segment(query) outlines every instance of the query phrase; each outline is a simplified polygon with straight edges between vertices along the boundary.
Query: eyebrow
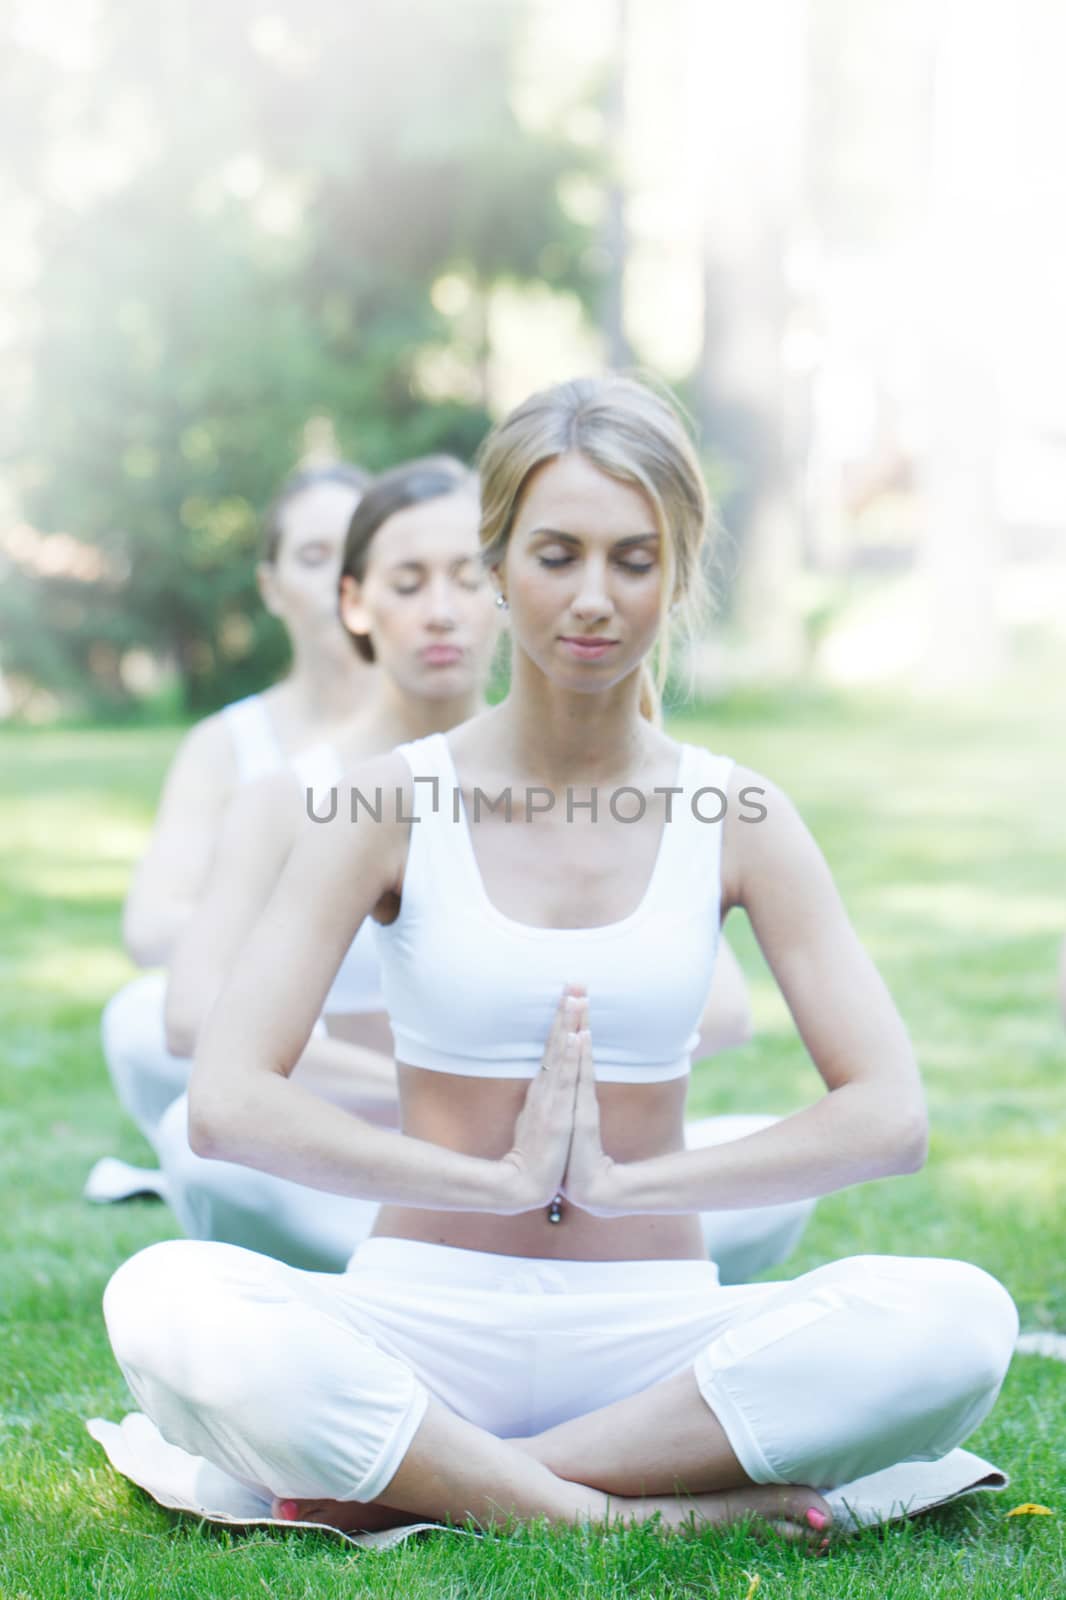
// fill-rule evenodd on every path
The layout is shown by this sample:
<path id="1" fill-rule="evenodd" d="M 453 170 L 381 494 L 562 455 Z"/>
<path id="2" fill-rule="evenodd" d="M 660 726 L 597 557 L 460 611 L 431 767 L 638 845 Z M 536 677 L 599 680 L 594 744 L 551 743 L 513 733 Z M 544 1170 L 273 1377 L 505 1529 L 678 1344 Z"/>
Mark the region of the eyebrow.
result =
<path id="1" fill-rule="evenodd" d="M 404 570 L 425 571 L 427 563 L 420 561 L 410 559 L 394 563 L 390 569 L 395 572 Z M 471 554 L 459 557 L 448 564 L 451 570 L 474 563 L 478 563 L 478 556 L 475 552 Z"/>
<path id="2" fill-rule="evenodd" d="M 577 536 L 547 527 L 533 529 L 528 538 L 546 537 L 576 547 L 581 546 L 582 540 Z M 652 540 L 659 541 L 659 534 L 653 530 L 648 532 L 627 536 L 612 542 L 612 549 L 626 548 Z"/>

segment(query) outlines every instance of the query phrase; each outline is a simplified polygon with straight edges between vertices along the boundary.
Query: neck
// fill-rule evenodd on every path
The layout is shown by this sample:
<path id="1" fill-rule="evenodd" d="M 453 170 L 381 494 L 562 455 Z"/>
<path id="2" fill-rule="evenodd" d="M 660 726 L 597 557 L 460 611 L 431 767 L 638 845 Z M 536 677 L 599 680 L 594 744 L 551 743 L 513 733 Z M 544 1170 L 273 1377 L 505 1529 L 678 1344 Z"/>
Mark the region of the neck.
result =
<path id="1" fill-rule="evenodd" d="M 460 695 L 439 699 L 411 695 L 381 673 L 366 714 L 359 724 L 359 742 L 385 749 L 438 732 L 445 732 L 483 710 L 485 703 L 479 687 Z"/>
<path id="2" fill-rule="evenodd" d="M 511 691 L 501 710 L 500 738 L 515 768 L 554 788 L 576 783 L 603 783 L 629 774 L 647 748 L 651 726 L 639 711 L 640 669 L 603 692 L 583 694 L 565 690 L 550 681 L 528 657 L 516 649 L 513 658 Z"/>
<path id="3" fill-rule="evenodd" d="M 294 717 L 302 728 L 309 730 L 326 729 L 350 720 L 361 712 L 373 690 L 376 673 L 374 668 L 360 659 L 352 648 L 329 649 L 293 640 L 293 664 L 282 686 Z"/>

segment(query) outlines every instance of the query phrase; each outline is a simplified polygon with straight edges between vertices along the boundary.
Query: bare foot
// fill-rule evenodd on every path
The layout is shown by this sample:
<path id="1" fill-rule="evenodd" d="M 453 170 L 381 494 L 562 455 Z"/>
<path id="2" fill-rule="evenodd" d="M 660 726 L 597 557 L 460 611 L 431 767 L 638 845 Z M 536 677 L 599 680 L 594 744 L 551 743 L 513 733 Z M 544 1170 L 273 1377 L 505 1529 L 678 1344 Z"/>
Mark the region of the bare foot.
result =
<path id="1" fill-rule="evenodd" d="M 696 1531 L 705 1526 L 727 1526 L 750 1518 L 772 1528 L 788 1541 L 805 1542 L 820 1550 L 827 1548 L 833 1513 L 818 1492 L 802 1486 L 750 1485 L 743 1488 L 693 1496 L 624 1498 L 610 1497 L 609 1518 L 644 1520 L 660 1515 L 665 1528 Z M 374 1532 L 407 1525 L 425 1518 L 373 1502 L 278 1499 L 273 1502 L 273 1515 L 281 1521 L 318 1523 L 347 1533 Z"/>
<path id="2" fill-rule="evenodd" d="M 297 1500 L 289 1498 L 276 1498 L 272 1504 L 272 1515 L 280 1521 L 316 1523 L 348 1533 L 375 1532 L 407 1525 L 422 1519 L 411 1513 L 398 1510 L 373 1502 L 325 1500 Z"/>
<path id="3" fill-rule="evenodd" d="M 659 1511 L 665 1527 L 677 1529 L 692 1527 L 697 1531 L 704 1525 L 728 1526 L 750 1517 L 771 1527 L 785 1539 L 813 1544 L 817 1549 L 827 1545 L 832 1523 L 832 1512 L 827 1502 L 814 1490 L 805 1486 L 748 1484 L 734 1489 L 690 1496 L 659 1496 L 636 1499 L 611 1498 L 611 1511 L 623 1518 L 629 1514 L 645 1521 Z"/>

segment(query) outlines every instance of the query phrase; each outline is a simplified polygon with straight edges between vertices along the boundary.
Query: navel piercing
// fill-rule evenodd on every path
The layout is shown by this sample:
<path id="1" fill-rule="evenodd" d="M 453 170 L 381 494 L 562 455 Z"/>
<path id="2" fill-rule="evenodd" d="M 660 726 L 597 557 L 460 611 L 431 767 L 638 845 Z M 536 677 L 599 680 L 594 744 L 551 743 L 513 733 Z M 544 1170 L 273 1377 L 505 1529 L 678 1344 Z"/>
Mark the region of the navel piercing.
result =
<path id="1" fill-rule="evenodd" d="M 558 1224 L 562 1219 L 563 1196 L 558 1193 L 553 1197 L 548 1208 L 547 1217 L 550 1224 Z"/>
<path id="2" fill-rule="evenodd" d="M 508 602 L 502 592 L 496 594 L 495 603 L 497 607 L 503 610 L 508 609 Z"/>

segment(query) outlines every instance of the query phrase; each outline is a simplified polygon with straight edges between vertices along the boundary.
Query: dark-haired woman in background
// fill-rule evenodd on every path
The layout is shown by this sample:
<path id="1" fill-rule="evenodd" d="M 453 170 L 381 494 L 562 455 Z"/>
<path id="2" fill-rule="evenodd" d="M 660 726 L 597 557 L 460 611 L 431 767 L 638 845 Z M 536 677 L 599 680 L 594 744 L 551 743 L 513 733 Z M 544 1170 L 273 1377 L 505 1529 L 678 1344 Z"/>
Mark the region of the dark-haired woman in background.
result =
<path id="1" fill-rule="evenodd" d="M 434 456 L 399 465 L 372 482 L 351 521 L 340 562 L 340 610 L 347 651 L 375 674 L 362 711 L 341 740 L 307 750 L 290 767 L 246 786 L 226 813 L 207 890 L 177 943 L 167 980 L 166 1042 L 188 1071 L 201 1024 L 281 872 L 304 816 L 306 790 L 315 790 L 321 810 L 329 809 L 329 790 L 342 782 L 348 768 L 407 739 L 451 728 L 484 708 L 483 692 L 499 630 L 491 589 L 479 556 L 477 479 L 453 457 Z M 200 1159 L 189 1150 L 185 1093 L 172 1102 L 159 1124 L 156 1142 L 171 1204 L 188 1235 L 237 1242 L 303 1266 L 339 1270 L 373 1223 L 376 1204 L 318 1192 L 248 1167 Z M 372 929 L 368 922 L 349 951 L 326 1000 L 317 1038 L 311 1039 L 297 1070 L 304 1088 L 386 1126 L 398 1123 L 397 1082 Z M 335 574 L 332 605 L 339 609 Z"/>
<path id="2" fill-rule="evenodd" d="M 353 650 L 336 616 L 337 576 L 347 527 L 368 478 L 359 468 L 336 461 L 301 469 L 287 479 L 265 516 L 258 585 L 265 607 L 283 623 L 291 648 L 291 666 L 283 679 L 263 692 L 238 700 L 196 724 L 184 737 L 169 767 L 149 844 L 134 873 L 123 911 L 123 938 L 128 954 L 139 967 L 165 966 L 204 889 L 217 835 L 230 801 L 240 785 L 285 767 L 298 752 L 340 733 L 364 705 L 374 672 Z M 119 1102 L 153 1145 L 160 1116 L 187 1083 L 189 1064 L 167 1051 L 163 1025 L 165 974 L 152 970 L 124 985 L 107 1004 L 102 1019 L 102 1048 Z M 86 1186 L 86 1198 L 106 1201 L 160 1190 L 159 1173 L 106 1158 L 95 1165 Z"/>

